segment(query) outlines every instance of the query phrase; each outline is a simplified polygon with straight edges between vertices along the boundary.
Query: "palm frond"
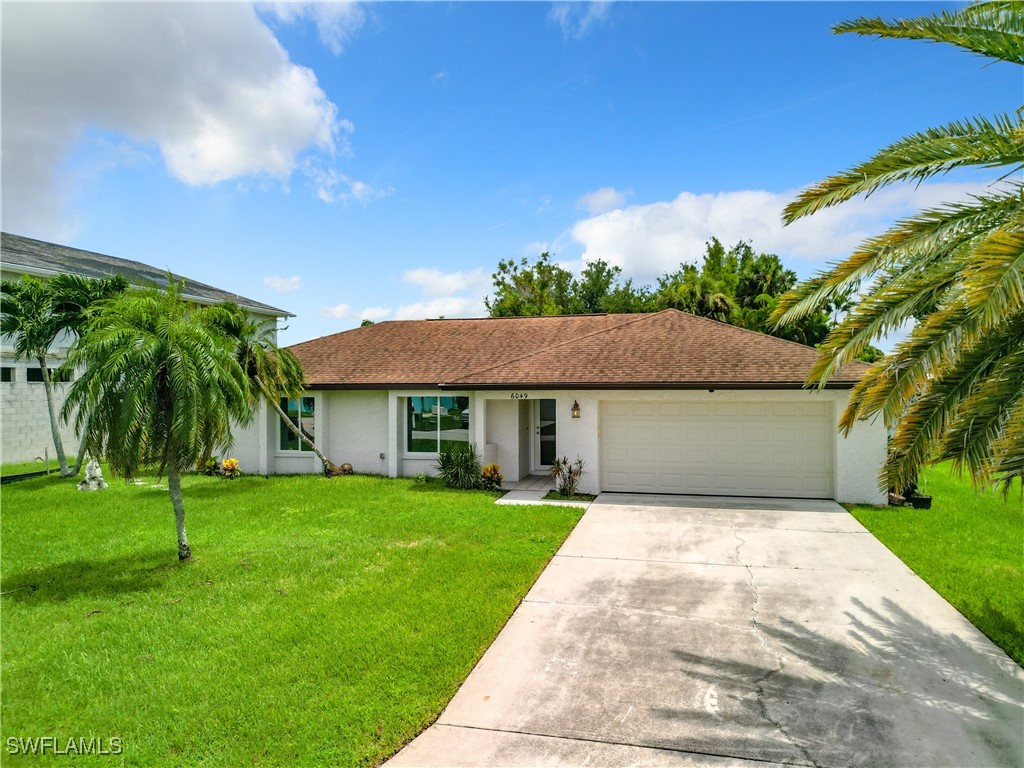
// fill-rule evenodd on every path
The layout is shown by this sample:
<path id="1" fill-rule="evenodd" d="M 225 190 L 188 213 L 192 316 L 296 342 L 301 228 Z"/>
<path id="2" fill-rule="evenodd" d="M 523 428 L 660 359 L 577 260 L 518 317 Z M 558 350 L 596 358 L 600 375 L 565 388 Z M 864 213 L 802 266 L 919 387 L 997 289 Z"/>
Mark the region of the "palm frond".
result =
<path id="1" fill-rule="evenodd" d="M 832 28 L 838 34 L 851 33 L 882 38 L 924 40 L 951 44 L 996 60 L 1024 64 L 1024 25 L 1019 9 L 1019 2 L 984 2 L 951 12 L 944 11 L 932 16 L 886 21 L 880 18 L 862 18 L 838 24 Z"/>
<path id="2" fill-rule="evenodd" d="M 991 167 L 1020 166 L 1024 161 L 1024 124 L 1020 117 L 1003 114 L 990 119 L 983 117 L 954 122 L 900 139 L 868 160 L 822 181 L 803 192 L 783 210 L 783 220 L 788 224 L 822 209 L 836 205 L 860 195 L 869 195 L 880 188 L 899 182 L 911 181 L 920 182 L 961 167 Z"/>

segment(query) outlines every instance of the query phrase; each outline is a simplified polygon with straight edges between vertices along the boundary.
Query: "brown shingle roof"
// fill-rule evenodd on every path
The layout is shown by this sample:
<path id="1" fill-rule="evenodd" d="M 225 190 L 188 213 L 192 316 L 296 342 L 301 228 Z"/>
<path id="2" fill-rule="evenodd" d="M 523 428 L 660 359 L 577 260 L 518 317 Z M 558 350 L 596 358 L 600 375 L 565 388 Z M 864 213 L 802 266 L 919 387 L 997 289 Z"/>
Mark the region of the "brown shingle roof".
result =
<path id="1" fill-rule="evenodd" d="M 291 346 L 303 365 L 311 388 L 409 388 L 445 386 L 449 388 L 581 387 L 609 388 L 766 387 L 802 387 L 818 354 L 813 348 L 670 309 L 655 314 L 564 316 L 382 322 Z M 867 367 L 859 363 L 847 367 L 831 380 L 830 387 L 851 387 Z"/>

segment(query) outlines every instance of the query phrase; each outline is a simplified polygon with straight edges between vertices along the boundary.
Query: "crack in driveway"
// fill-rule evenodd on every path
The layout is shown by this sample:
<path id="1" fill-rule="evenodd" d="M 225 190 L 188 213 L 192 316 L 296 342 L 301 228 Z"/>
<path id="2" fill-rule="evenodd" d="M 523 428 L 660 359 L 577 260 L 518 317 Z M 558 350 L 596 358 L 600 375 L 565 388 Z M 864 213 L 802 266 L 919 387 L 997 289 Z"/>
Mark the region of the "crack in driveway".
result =
<path id="1" fill-rule="evenodd" d="M 810 764 L 816 768 L 820 767 L 808 750 L 794 739 L 780 721 L 773 718 L 769 712 L 765 697 L 765 683 L 784 670 L 784 663 L 782 655 L 771 648 L 766 637 L 760 628 L 759 616 L 760 592 L 754 580 L 752 568 L 741 560 L 740 550 L 747 543 L 739 534 L 734 526 L 729 526 L 737 542 L 735 553 L 737 563 L 746 570 L 749 585 L 753 594 L 753 601 L 751 605 L 751 632 L 757 638 L 763 649 L 775 659 L 776 667 L 767 671 L 754 681 L 757 700 L 763 717 L 781 733 L 790 744 L 798 750 Z"/>

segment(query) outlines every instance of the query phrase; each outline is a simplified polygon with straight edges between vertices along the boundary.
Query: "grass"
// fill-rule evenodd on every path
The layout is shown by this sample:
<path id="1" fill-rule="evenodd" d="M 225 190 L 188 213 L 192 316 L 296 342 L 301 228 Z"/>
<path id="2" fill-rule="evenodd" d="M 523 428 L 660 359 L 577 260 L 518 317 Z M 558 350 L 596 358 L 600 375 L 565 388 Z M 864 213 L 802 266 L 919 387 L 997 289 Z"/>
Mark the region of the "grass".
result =
<path id="1" fill-rule="evenodd" d="M 1024 666 L 1024 543 L 1024 504 L 1019 494 L 1012 493 L 1006 500 L 997 492 L 975 492 L 968 479 L 958 479 L 950 474 L 948 466 L 938 466 L 925 473 L 919 492 L 933 496 L 932 509 L 854 507 L 851 513 L 883 543 L 1018 663 Z"/>
<path id="2" fill-rule="evenodd" d="M 45 471 L 47 467 L 44 461 L 32 461 L 30 462 L 14 463 L 4 464 L 0 465 L 0 477 L 40 471 Z M 50 473 L 59 472 L 59 465 L 56 459 L 51 459 L 50 464 Z M 72 456 L 72 464 L 74 459 Z"/>
<path id="3" fill-rule="evenodd" d="M 193 562 L 177 563 L 173 516 L 165 487 L 112 482 L 107 492 L 79 493 L 70 482 L 46 476 L 2 488 L 2 740 L 35 736 L 122 738 L 124 753 L 112 765 L 376 765 L 435 719 L 582 514 L 572 507 L 496 506 L 490 493 L 450 491 L 436 484 L 360 476 L 328 480 L 318 477 L 221 479 L 193 476 L 183 480 Z M 50 756 L 31 764 L 55 764 L 63 758 Z M 20 759 L 4 754 L 5 767 Z"/>
<path id="4" fill-rule="evenodd" d="M 595 495 L 577 493 L 569 495 L 563 494 L 556 490 L 551 490 L 543 498 L 547 500 L 572 501 L 591 502 L 597 499 Z"/>

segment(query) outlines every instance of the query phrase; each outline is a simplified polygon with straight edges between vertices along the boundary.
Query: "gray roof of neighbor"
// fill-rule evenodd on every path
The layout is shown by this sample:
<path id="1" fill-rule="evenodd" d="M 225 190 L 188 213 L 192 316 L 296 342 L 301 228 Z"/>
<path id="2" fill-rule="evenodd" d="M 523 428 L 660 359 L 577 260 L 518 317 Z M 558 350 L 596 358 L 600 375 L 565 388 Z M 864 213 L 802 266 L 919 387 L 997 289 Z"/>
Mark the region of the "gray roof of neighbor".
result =
<path id="1" fill-rule="evenodd" d="M 94 278 L 99 278 L 119 274 L 133 284 L 154 283 L 159 286 L 165 286 L 168 281 L 166 271 L 143 263 L 74 248 L 3 232 L 0 236 L 0 260 L 4 267 L 15 269 L 22 266 L 29 272 L 49 274 L 69 273 Z M 184 281 L 186 294 L 199 300 L 212 302 L 229 301 L 234 302 L 245 308 L 259 313 L 280 316 L 293 316 L 287 311 L 172 273 L 173 278 Z"/>

